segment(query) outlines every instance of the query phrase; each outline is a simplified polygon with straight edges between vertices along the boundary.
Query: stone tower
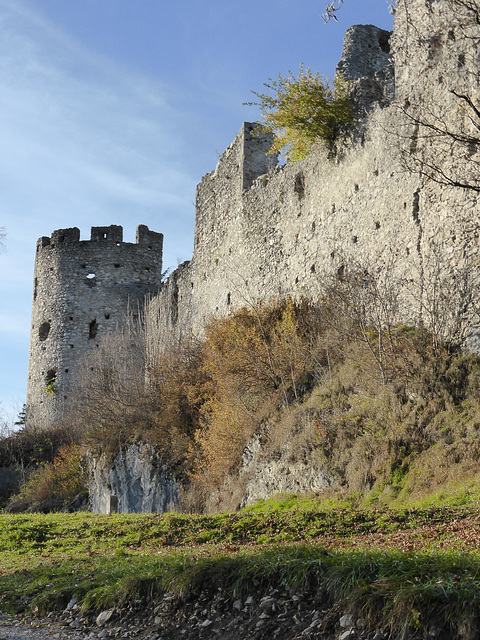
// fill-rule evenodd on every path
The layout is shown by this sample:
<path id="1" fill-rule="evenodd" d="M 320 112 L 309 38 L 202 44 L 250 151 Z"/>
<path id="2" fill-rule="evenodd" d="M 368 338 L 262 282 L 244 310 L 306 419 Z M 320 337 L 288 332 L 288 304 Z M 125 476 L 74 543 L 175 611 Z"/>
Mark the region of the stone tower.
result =
<path id="1" fill-rule="evenodd" d="M 102 334 L 112 332 L 124 323 L 128 308 L 135 310 L 143 307 L 145 297 L 157 292 L 161 283 L 163 235 L 149 230 L 144 224 L 137 227 L 135 243 L 124 243 L 122 226 L 112 226 L 91 228 L 91 240 L 81 241 L 79 228 L 62 229 L 54 231 L 51 237 L 42 237 L 37 241 L 35 267 L 27 393 L 27 425 L 40 428 L 56 422 L 63 418 L 68 408 L 73 383 L 82 357 L 96 346 Z"/>

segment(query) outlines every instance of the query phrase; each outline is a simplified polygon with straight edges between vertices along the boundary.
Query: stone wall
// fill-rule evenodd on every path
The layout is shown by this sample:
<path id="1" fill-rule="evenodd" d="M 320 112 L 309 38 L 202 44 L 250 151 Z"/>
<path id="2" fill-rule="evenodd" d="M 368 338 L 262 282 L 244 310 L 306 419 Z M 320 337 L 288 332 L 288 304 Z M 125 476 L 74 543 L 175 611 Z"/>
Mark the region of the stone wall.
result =
<path id="1" fill-rule="evenodd" d="M 477 250 L 479 233 L 477 191 L 440 183 L 438 173 L 460 170 L 465 178 L 476 175 L 478 151 L 464 145 L 454 153 L 449 141 L 417 121 L 421 114 L 427 126 L 436 109 L 441 111 L 445 127 L 461 127 L 467 119 L 464 107 L 452 91 L 478 97 L 478 64 L 470 49 L 473 25 L 463 26 L 471 18 L 453 10 L 450 1 L 402 0 L 398 6 L 391 52 L 388 33 L 369 25 L 349 28 L 339 69 L 352 83 L 354 96 L 363 100 L 360 111 L 367 115 L 333 162 L 320 145 L 304 161 L 277 166 L 264 161 L 269 137 L 255 138 L 252 124 L 245 123 L 238 137 L 221 157 L 215 171 L 204 177 L 198 187 L 194 252 L 192 259 L 173 274 L 151 308 L 157 316 L 157 330 L 167 338 L 192 329 L 200 334 L 208 319 L 240 306 L 278 295 L 320 295 L 324 273 L 341 272 L 349 262 L 359 263 L 399 285 L 405 320 L 420 319 L 431 325 L 432 301 L 440 288 L 450 294 L 448 318 L 443 320 L 453 330 L 461 319 L 461 330 L 472 346 L 477 343 L 477 314 L 473 304 L 466 304 L 465 288 L 475 289 L 478 278 Z M 438 163 L 439 172 L 432 178 L 427 169 L 405 161 L 410 157 Z M 441 143 L 443 152 L 438 154 L 436 145 Z M 395 71 L 394 88 L 391 54 Z"/>

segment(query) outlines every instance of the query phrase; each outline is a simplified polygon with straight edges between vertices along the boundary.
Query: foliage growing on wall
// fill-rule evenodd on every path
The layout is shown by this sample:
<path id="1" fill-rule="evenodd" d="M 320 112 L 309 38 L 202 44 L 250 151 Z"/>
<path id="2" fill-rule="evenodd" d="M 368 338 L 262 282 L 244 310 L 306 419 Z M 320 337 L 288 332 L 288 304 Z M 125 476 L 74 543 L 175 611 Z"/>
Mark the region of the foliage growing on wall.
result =
<path id="1" fill-rule="evenodd" d="M 348 91 L 348 84 L 339 76 L 332 82 L 318 73 L 314 73 L 308 68 L 301 66 L 297 76 L 290 71 L 286 77 L 279 74 L 278 79 L 270 79 L 268 83 L 263 83 L 270 93 L 253 92 L 261 102 L 251 102 L 245 104 L 259 106 L 262 117 L 259 131 L 274 133 L 274 142 L 269 153 L 285 153 L 293 162 L 305 157 L 316 142 L 323 142 L 330 155 L 334 155 L 336 141 L 347 132 L 353 121 L 353 113 Z"/>

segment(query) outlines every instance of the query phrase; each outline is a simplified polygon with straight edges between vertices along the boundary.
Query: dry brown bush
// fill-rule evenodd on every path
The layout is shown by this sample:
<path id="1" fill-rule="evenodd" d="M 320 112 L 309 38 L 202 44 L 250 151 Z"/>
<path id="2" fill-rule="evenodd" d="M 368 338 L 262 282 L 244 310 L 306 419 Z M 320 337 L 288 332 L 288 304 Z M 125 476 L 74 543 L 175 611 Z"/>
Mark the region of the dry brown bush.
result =
<path id="1" fill-rule="evenodd" d="M 42 464 L 29 474 L 20 489 L 19 493 L 12 498 L 6 509 L 12 511 L 52 511 L 70 509 L 75 501 L 80 502 L 84 508 L 86 507 L 88 468 L 85 452 L 77 445 L 68 445 L 60 448 L 53 461 Z M 84 496 L 83 500 L 79 501 L 79 496 Z"/>

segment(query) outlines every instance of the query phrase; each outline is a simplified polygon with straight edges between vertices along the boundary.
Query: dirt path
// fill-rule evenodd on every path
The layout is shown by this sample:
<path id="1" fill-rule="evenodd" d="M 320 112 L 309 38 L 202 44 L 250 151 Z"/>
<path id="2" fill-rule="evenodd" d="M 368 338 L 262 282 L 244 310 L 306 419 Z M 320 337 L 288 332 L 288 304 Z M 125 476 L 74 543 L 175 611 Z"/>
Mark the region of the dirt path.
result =
<path id="1" fill-rule="evenodd" d="M 24 618 L 13 616 L 8 614 L 0 613 L 0 640 L 84 640 L 86 635 L 78 632 L 65 629 L 51 623 L 47 620 L 36 621 L 29 618 Z M 100 637 L 96 634 L 91 634 L 91 638 Z"/>

